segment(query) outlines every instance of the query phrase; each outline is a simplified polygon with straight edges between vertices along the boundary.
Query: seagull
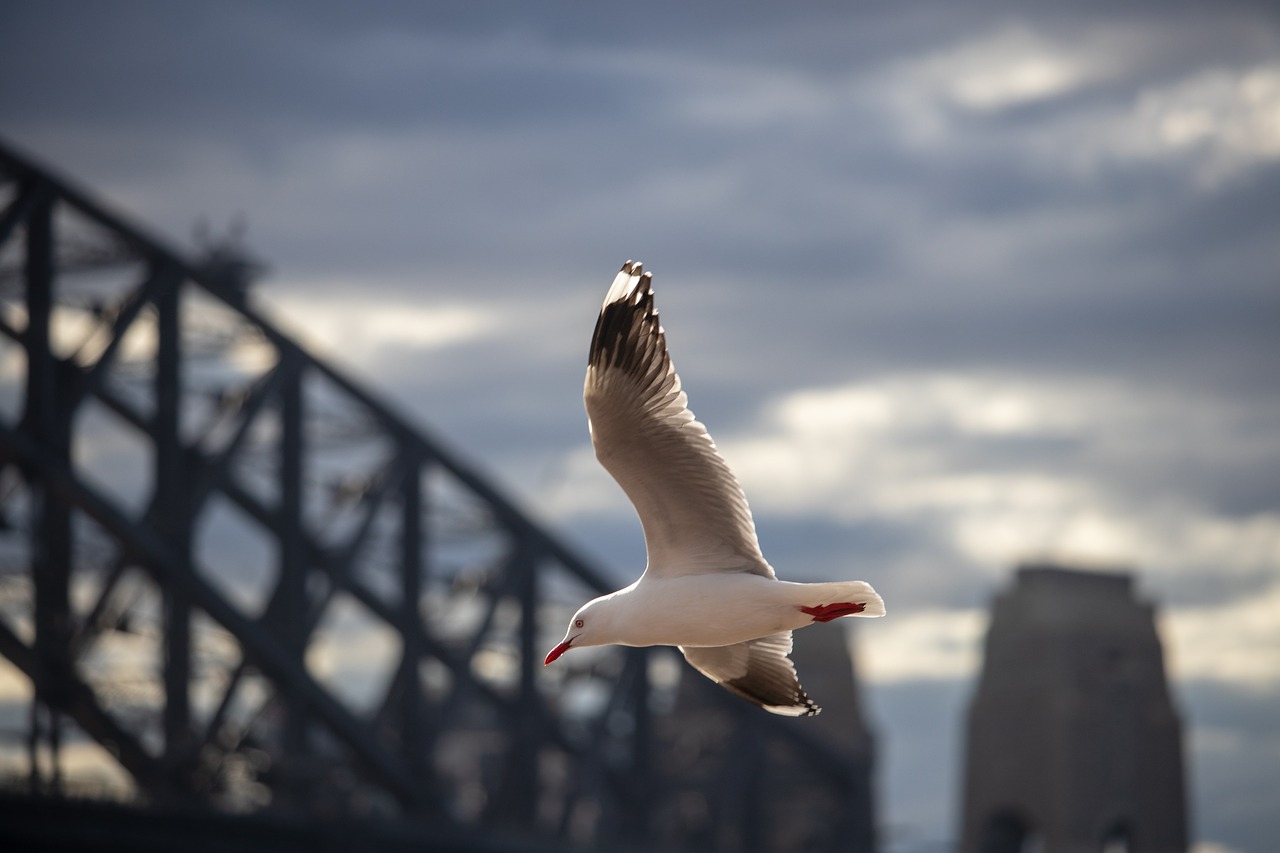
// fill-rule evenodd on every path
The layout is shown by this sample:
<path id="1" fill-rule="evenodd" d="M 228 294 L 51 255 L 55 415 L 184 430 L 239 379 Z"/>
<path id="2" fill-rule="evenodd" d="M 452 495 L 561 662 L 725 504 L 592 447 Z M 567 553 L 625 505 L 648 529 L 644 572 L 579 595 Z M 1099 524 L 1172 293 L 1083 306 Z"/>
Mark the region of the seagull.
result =
<path id="1" fill-rule="evenodd" d="M 802 689 L 790 657 L 794 629 L 847 616 L 878 617 L 886 613 L 882 599 L 866 581 L 799 583 L 780 581 L 763 556 L 745 495 L 703 424 L 695 419 L 672 363 L 654 303 L 652 273 L 628 259 L 609 288 L 597 320 L 589 352 L 584 398 L 595 455 L 632 501 L 643 527 L 648 563 L 640 578 L 625 588 L 589 601 L 573 615 L 563 640 L 545 656 L 545 667 L 573 648 L 614 644 L 629 646 L 676 646 L 695 669 L 731 692 L 777 715 L 813 716 L 822 710 Z"/>

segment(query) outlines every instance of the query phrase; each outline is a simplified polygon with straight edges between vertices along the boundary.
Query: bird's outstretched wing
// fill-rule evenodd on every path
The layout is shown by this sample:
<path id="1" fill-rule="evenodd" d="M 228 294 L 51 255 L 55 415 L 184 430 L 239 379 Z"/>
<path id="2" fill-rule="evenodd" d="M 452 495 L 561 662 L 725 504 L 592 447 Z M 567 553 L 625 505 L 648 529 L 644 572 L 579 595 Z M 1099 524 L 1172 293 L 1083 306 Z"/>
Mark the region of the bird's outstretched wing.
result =
<path id="1" fill-rule="evenodd" d="M 742 489 L 720 454 L 703 424 L 694 418 L 670 358 L 654 303 L 651 278 L 640 263 L 626 262 L 608 291 L 596 325 L 589 353 L 584 396 L 596 456 L 631 499 L 643 526 L 648 556 L 647 572 L 658 577 L 726 571 L 752 571 L 771 578 L 775 576 L 760 552 L 753 521 Z"/>
<path id="2" fill-rule="evenodd" d="M 792 647 L 792 633 L 787 631 L 728 646 L 714 647 L 679 647 L 687 661 L 701 673 L 733 693 L 773 713 L 786 716 L 813 716 L 820 712 L 820 707 L 809 698 L 799 683 L 794 666 L 789 657 Z"/>

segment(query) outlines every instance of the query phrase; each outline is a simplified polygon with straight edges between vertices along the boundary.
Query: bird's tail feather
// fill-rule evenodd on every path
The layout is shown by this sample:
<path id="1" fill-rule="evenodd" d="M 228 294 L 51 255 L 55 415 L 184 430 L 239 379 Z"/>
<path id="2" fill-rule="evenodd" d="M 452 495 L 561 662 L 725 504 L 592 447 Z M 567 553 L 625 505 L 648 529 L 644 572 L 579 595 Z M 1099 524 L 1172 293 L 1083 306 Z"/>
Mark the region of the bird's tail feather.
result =
<path id="1" fill-rule="evenodd" d="M 879 617 L 887 614 L 884 601 L 871 585 L 863 581 L 844 581 L 812 584 L 805 585 L 813 592 L 812 606 L 827 608 L 839 604 L 862 604 L 862 610 L 841 612 L 838 615 L 869 617 Z M 827 609 L 823 612 L 839 612 Z"/>

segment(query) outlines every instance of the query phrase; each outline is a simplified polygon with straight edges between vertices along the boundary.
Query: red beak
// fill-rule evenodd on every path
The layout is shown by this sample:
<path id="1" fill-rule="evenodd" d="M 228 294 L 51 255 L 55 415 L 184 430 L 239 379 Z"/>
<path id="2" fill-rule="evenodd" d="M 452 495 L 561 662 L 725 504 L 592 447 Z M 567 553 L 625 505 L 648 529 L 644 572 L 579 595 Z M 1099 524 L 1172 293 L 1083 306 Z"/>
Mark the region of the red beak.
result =
<path id="1" fill-rule="evenodd" d="M 544 661 L 544 666 L 548 665 L 557 659 L 571 647 L 570 641 L 566 641 L 559 644 L 548 653 Z"/>

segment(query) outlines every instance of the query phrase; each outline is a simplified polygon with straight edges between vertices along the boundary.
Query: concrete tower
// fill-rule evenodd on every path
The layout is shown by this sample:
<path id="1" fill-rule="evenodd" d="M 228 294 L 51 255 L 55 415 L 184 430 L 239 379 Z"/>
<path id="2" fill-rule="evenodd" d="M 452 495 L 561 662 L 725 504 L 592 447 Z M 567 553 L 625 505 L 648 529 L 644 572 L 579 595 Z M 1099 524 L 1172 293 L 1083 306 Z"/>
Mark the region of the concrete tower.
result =
<path id="1" fill-rule="evenodd" d="M 1180 853 L 1187 848 L 1180 721 L 1169 696 L 1152 607 L 1135 599 L 1130 576 L 1037 566 L 1020 568 L 1013 586 L 997 598 L 987 636 L 983 673 L 969 712 L 963 810 L 962 851 L 969 853 Z"/>

